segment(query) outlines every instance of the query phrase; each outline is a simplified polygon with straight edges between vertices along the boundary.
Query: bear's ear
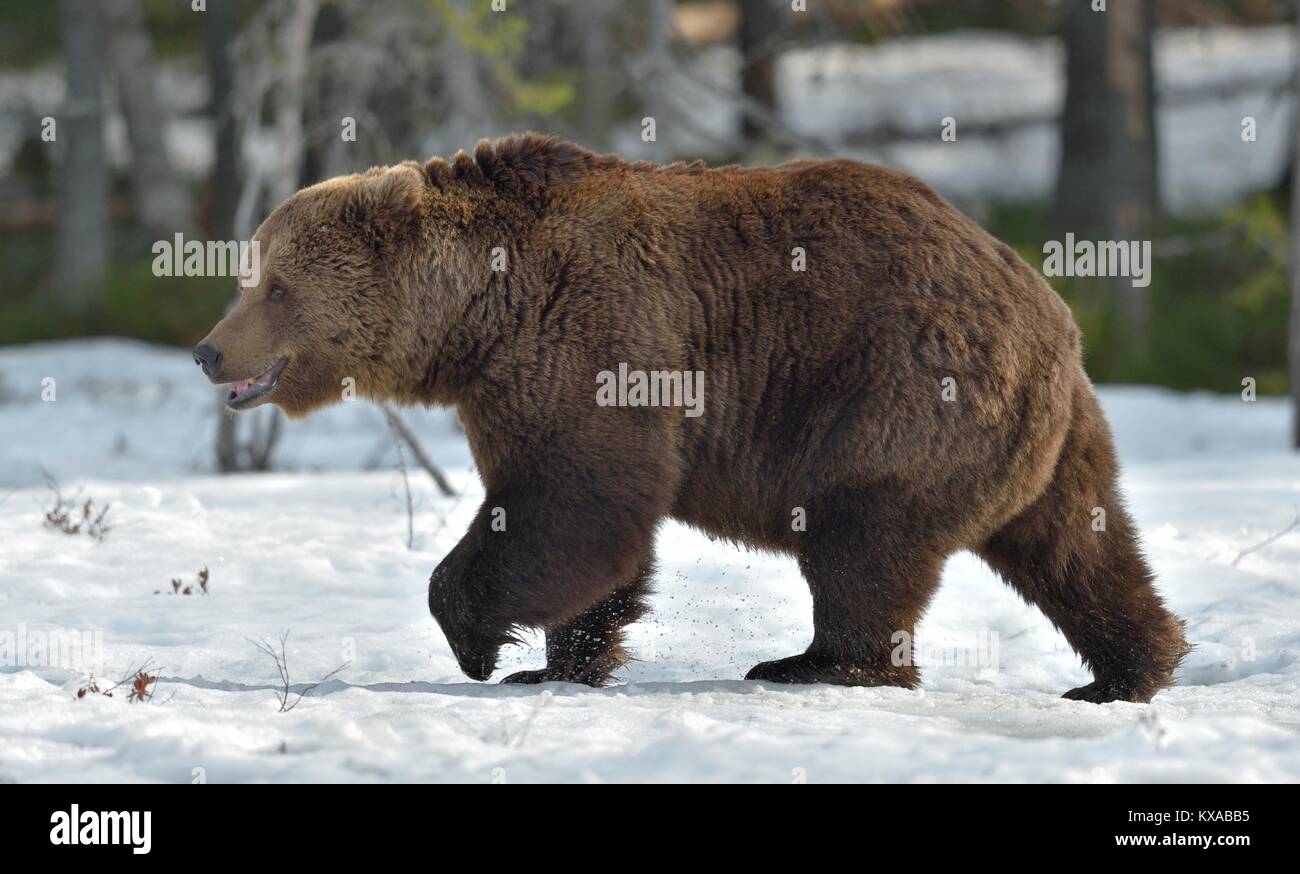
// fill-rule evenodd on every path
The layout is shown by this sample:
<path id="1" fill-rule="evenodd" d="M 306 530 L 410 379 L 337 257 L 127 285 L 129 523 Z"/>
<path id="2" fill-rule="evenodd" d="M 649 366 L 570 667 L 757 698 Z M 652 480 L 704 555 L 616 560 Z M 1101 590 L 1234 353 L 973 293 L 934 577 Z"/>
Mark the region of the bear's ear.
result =
<path id="1" fill-rule="evenodd" d="M 354 229 L 370 240 L 377 241 L 391 237 L 393 231 L 406 227 L 414 216 L 429 184 L 424 172 L 417 166 L 407 163 L 383 169 L 372 170 L 361 176 L 346 194 L 340 218 L 344 224 Z"/>
<path id="2" fill-rule="evenodd" d="M 408 163 L 404 163 L 391 167 L 375 176 L 372 182 L 374 199 L 378 208 L 392 215 L 405 215 L 413 211 L 418 205 L 428 185 L 427 178 L 421 169 Z"/>

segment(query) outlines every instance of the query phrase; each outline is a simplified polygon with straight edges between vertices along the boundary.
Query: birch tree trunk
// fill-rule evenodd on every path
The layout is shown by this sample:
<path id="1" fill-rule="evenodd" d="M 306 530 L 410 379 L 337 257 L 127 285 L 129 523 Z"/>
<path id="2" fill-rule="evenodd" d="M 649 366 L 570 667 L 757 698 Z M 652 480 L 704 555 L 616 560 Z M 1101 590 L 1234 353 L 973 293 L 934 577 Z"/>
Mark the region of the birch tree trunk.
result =
<path id="1" fill-rule="evenodd" d="M 279 43 L 284 65 L 275 92 L 275 125 L 277 146 L 280 158 L 278 171 L 269 185 L 273 208 L 298 190 L 304 152 L 303 118 L 307 95 L 308 64 L 313 30 L 319 9 L 319 0 L 292 0 L 288 17 L 282 26 Z"/>
<path id="2" fill-rule="evenodd" d="M 157 86 L 160 72 L 155 49 L 149 34 L 142 0 L 102 0 L 101 7 L 107 25 L 112 66 L 127 130 L 131 153 L 129 169 L 136 212 L 141 223 L 155 233 L 165 236 L 192 231 L 192 205 L 189 193 L 174 170 L 166 150 L 165 137 L 169 119 Z"/>
<path id="3" fill-rule="evenodd" d="M 288 0 L 287 14 L 276 35 L 282 59 L 273 90 L 278 161 L 270 180 L 263 179 L 255 166 L 245 182 L 245 189 L 236 210 L 236 237 L 247 240 L 253 232 L 253 216 L 264 180 L 273 209 L 298 190 L 305 146 L 303 127 L 311 39 L 320 5 L 318 0 Z M 274 448 L 282 431 L 282 413 L 274 407 L 264 407 L 237 418 L 224 414 L 219 415 L 215 446 L 217 466 L 221 472 L 271 469 Z M 248 440 L 240 442 L 240 422 L 247 427 Z"/>

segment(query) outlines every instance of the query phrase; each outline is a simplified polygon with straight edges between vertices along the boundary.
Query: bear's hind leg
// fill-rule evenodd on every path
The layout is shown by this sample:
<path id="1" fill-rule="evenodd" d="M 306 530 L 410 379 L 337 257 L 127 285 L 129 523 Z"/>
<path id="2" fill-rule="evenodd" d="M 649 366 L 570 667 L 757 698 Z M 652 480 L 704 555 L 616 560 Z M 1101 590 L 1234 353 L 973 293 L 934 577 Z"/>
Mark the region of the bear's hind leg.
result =
<path id="1" fill-rule="evenodd" d="M 645 599 L 650 593 L 649 581 L 653 574 L 653 562 L 648 561 L 639 570 L 632 582 L 618 589 L 573 619 L 545 628 L 547 665 L 544 669 L 519 671 L 504 678 L 501 683 L 530 684 L 555 681 L 586 684 L 595 687 L 605 686 L 611 679 L 614 672 L 631 658 L 624 646 L 623 627 L 643 617 L 648 609 Z"/>
<path id="2" fill-rule="evenodd" d="M 1182 622 L 1169 612 L 1154 588 L 1152 573 L 1139 548 L 1133 522 L 1124 508 L 1117 489 L 1117 467 L 1110 437 L 1092 391 L 1083 385 L 1076 393 L 1074 416 L 1051 483 L 1037 500 L 988 540 L 979 554 L 1030 603 L 1039 607 L 1094 673 L 1095 682 L 1067 692 L 1064 697 L 1098 703 L 1113 701 L 1144 702 L 1172 683 L 1173 672 L 1188 651 Z"/>
<path id="3" fill-rule="evenodd" d="M 849 488 L 808 507 L 808 528 L 799 551 L 799 565 L 813 597 L 814 637 L 805 653 L 759 664 L 749 671 L 745 679 L 789 683 L 916 687 L 921 674 L 909 659 L 896 658 L 901 632 L 910 637 L 936 588 L 946 553 L 935 540 L 920 531 L 916 515 L 909 521 L 892 500 L 878 492 Z"/>

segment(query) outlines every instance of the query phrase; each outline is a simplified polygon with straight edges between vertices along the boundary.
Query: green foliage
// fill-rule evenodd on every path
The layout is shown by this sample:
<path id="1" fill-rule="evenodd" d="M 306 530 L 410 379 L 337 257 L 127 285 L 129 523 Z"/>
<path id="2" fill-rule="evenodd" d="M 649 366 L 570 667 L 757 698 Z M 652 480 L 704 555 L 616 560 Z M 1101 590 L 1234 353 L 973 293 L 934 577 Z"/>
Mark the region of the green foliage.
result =
<path id="1" fill-rule="evenodd" d="M 1152 383 L 1185 390 L 1239 391 L 1243 377 L 1255 377 L 1260 393 L 1283 393 L 1287 390 L 1286 353 L 1289 300 L 1287 219 L 1273 198 L 1261 195 L 1214 218 L 1172 223 L 1155 243 L 1150 288 L 1151 321 L 1145 337 L 1135 337 L 1116 309 L 1107 283 L 1095 279 L 1052 277 L 1047 279 L 1071 307 L 1083 332 L 1088 369 L 1094 381 Z M 1043 228 L 1047 226 L 1047 206 L 1020 204 L 995 208 L 989 230 L 1012 245 L 1032 265 L 1042 270 Z M 1163 240 L 1178 241 L 1176 254 L 1161 253 Z"/>
<path id="2" fill-rule="evenodd" d="M 52 0 L 45 2 L 34 2 L 30 0 L 0 0 L 0 56 L 5 59 L 4 66 L 31 66 L 57 58 L 60 44 L 60 25 L 57 3 Z"/>
<path id="3" fill-rule="evenodd" d="M 115 335 L 133 337 L 157 343 L 187 347 L 199 340 L 223 314 L 234 295 L 235 280 L 227 277 L 205 278 L 157 277 L 152 274 L 152 258 L 139 258 L 117 262 L 103 282 L 100 290 L 86 308 L 72 308 L 53 303 L 46 272 L 53 259 L 54 239 L 52 229 L 5 235 L 0 250 L 8 274 L 0 279 L 6 290 L 0 301 L 0 345 L 85 336 Z"/>
<path id="4" fill-rule="evenodd" d="M 447 38 L 457 40 L 466 50 L 490 60 L 494 79 L 518 110 L 541 116 L 558 113 L 575 100 L 576 93 L 572 73 L 558 72 L 542 80 L 526 80 L 517 70 L 515 61 L 523 48 L 528 26 L 525 16 L 504 15 L 493 12 L 487 3 L 458 7 L 445 0 L 431 0 L 434 10 L 446 26 Z"/>
<path id="5" fill-rule="evenodd" d="M 4 58 L 4 67 L 29 67 L 44 63 L 61 62 L 60 8 L 56 0 L 0 0 L 0 58 Z M 203 51 L 204 13 L 193 11 L 190 0 L 145 0 L 145 11 L 148 28 L 160 56 L 166 59 L 193 56 Z M 208 0 L 208 3 L 234 4 L 237 21 L 244 21 L 264 5 L 263 0 Z"/>

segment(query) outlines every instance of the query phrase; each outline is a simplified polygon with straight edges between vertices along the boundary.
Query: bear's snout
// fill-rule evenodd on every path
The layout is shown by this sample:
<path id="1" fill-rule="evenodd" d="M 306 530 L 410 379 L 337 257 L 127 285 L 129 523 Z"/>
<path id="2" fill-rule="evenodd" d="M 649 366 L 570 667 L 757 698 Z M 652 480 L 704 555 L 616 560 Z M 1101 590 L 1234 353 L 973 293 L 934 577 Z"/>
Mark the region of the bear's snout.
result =
<path id="1" fill-rule="evenodd" d="M 219 372 L 223 356 L 221 352 L 209 343 L 204 342 L 193 348 L 193 357 L 195 362 L 210 379 L 214 379 Z"/>

